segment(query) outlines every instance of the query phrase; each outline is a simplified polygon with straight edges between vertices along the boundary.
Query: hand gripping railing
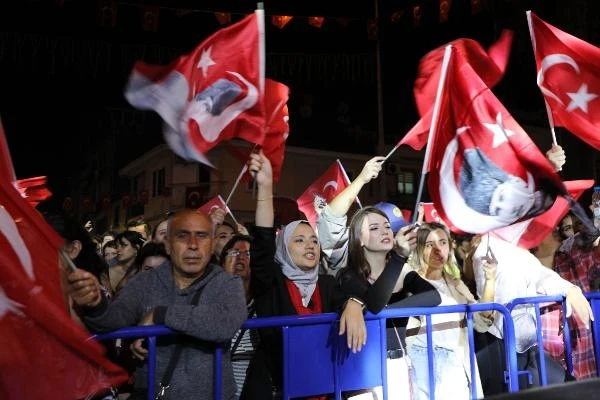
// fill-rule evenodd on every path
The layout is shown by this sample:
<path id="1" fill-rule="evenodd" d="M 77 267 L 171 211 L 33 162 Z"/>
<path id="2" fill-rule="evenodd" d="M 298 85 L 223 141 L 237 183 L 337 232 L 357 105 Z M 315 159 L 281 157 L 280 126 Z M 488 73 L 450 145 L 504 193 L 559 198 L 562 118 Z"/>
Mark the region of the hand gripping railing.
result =
<path id="1" fill-rule="evenodd" d="M 504 334 L 507 367 L 506 380 L 510 392 L 518 390 L 517 369 L 515 345 L 514 327 L 509 312 L 504 306 L 494 303 L 482 303 L 479 304 L 444 306 L 421 308 L 387 309 L 376 315 L 369 313 L 365 316 L 365 320 L 379 320 L 381 328 L 381 357 L 382 383 L 385 400 L 387 400 L 387 382 L 386 365 L 387 355 L 385 323 L 387 318 L 395 318 L 425 315 L 427 323 L 426 330 L 428 345 L 430 399 L 435 399 L 434 380 L 431 320 L 431 314 L 454 313 L 466 313 L 470 353 L 471 377 L 475 376 L 476 371 L 472 313 L 482 311 L 495 310 L 504 316 Z M 155 393 L 155 386 L 156 336 L 179 334 L 163 326 L 137 326 L 120 329 L 109 333 L 94 336 L 98 340 L 110 340 L 118 338 L 131 338 L 148 337 L 148 387 L 147 398 L 153 400 Z M 338 319 L 338 314 L 324 314 L 301 316 L 286 316 L 251 319 L 244 323 L 243 328 L 252 329 L 271 327 L 281 327 L 285 332 L 289 327 L 325 323 L 336 323 Z M 218 346 L 215 351 L 214 376 L 214 394 L 216 399 L 220 399 L 222 392 L 221 382 L 222 378 L 221 367 L 222 349 Z M 334 380 L 334 391 L 336 399 L 342 398 L 337 376 Z M 471 378 L 471 390 L 473 399 L 478 398 L 475 381 Z M 285 397 L 285 378 L 284 380 L 284 399 Z"/>

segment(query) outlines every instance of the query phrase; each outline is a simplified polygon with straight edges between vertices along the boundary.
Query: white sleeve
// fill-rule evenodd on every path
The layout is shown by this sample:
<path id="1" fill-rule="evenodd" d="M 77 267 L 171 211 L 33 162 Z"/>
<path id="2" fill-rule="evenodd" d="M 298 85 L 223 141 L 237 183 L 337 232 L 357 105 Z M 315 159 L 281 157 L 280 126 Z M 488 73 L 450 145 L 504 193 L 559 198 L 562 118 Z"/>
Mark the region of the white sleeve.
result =
<path id="1" fill-rule="evenodd" d="M 317 230 L 320 243 L 321 249 L 329 259 L 327 265 L 330 272 L 337 271 L 345 266 L 347 262 L 348 240 L 347 216 L 337 217 L 332 215 L 330 211 L 329 206 L 325 206 L 317 220 Z"/>
<path id="2" fill-rule="evenodd" d="M 532 256 L 537 262 L 532 264 L 531 272 L 533 273 L 533 281 L 535 285 L 537 293 L 540 295 L 559 295 L 566 296 L 568 290 L 575 285 L 564 279 L 557 273 L 541 264 L 538 259 Z"/>

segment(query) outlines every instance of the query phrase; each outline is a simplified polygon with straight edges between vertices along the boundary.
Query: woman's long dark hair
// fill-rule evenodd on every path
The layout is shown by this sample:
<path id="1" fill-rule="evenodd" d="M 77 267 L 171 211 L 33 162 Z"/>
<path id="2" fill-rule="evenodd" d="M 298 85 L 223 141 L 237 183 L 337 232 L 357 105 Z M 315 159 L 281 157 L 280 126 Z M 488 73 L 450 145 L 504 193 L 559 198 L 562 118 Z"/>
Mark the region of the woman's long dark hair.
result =
<path id="1" fill-rule="evenodd" d="M 387 215 L 377 208 L 371 206 L 367 206 L 357 211 L 352 218 L 349 227 L 348 256 L 348 262 L 347 267 L 352 270 L 367 281 L 371 273 L 371 267 L 365 256 L 363 247 L 361 244 L 361 232 L 364 220 L 370 214 L 376 214 L 380 215 L 389 221 Z"/>

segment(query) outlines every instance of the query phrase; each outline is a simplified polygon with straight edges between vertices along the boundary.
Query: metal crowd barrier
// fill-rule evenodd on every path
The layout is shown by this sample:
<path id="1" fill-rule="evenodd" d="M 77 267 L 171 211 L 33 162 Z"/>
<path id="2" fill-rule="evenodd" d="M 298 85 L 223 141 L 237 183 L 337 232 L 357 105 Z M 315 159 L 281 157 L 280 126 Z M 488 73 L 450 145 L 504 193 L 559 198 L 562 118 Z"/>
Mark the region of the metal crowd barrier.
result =
<path id="1" fill-rule="evenodd" d="M 473 312 L 494 310 L 502 314 L 504 322 L 506 357 L 506 382 L 509 392 L 518 391 L 518 376 L 515 346 L 514 328 L 510 313 L 506 307 L 495 303 L 479 303 L 481 304 L 442 306 L 422 308 L 386 309 L 376 315 L 367 312 L 365 319 L 368 325 L 378 329 L 379 338 L 368 336 L 367 343 L 377 341 L 379 358 L 375 361 L 372 357 L 368 362 L 376 362 L 383 391 L 384 400 L 387 400 L 387 380 L 386 365 L 387 353 L 385 323 L 387 319 L 414 316 L 425 316 L 427 324 L 426 331 L 428 346 L 429 374 L 429 388 L 430 398 L 434 400 L 435 392 L 431 321 L 431 315 L 447 313 L 466 313 L 470 354 L 471 376 L 475 376 L 475 361 L 473 325 Z M 301 350 L 292 351 L 294 344 L 287 339 L 296 327 L 304 327 L 325 324 L 337 329 L 338 315 L 333 313 L 315 315 L 257 318 L 245 321 L 243 327 L 247 329 L 274 327 L 282 327 L 284 342 L 284 354 L 291 355 L 296 353 L 302 354 Z M 148 363 L 148 384 L 147 399 L 154 399 L 156 387 L 151 383 L 155 382 L 156 340 L 157 336 L 179 334 L 163 326 L 136 326 L 120 329 L 109 333 L 96 335 L 95 339 L 102 341 L 120 338 L 132 338 L 147 337 L 149 354 Z M 361 367 L 365 360 L 359 358 L 351 361 L 351 357 L 360 357 L 360 353 L 356 355 L 346 355 L 346 359 L 337 359 L 338 364 L 333 365 L 333 390 L 327 393 L 333 393 L 336 399 L 341 399 L 341 392 L 349 389 L 348 382 L 355 384 L 360 381 L 360 376 L 345 376 Z M 222 392 L 222 377 L 221 370 L 222 348 L 218 347 L 215 351 L 214 376 L 214 399 L 220 399 Z M 312 393 L 300 394 L 290 389 L 295 380 L 294 376 L 286 373 L 294 367 L 284 361 L 284 377 L 283 398 L 322 394 L 326 393 Z M 471 390 L 473 399 L 480 397 L 476 390 L 475 380 L 471 379 Z M 348 364 L 352 368 L 345 368 L 344 363 Z"/>
<path id="2" fill-rule="evenodd" d="M 562 296 L 537 296 L 533 297 L 517 298 L 507 304 L 507 309 L 512 312 L 517 306 L 530 305 L 535 308 L 535 313 L 537 328 L 537 343 L 540 350 L 539 355 L 539 364 L 540 380 L 541 386 L 547 386 L 546 364 L 543 351 L 544 348 L 541 325 L 542 327 L 540 305 L 547 303 L 557 303 L 561 305 L 562 309 L 563 329 L 562 328 L 565 351 L 565 358 L 568 372 L 573 375 L 572 351 L 570 331 L 565 298 Z M 600 292 L 593 292 L 584 294 L 590 303 L 595 320 L 591 325 L 594 344 L 594 351 L 596 367 L 596 375 L 600 377 L 600 341 L 600 302 Z"/>

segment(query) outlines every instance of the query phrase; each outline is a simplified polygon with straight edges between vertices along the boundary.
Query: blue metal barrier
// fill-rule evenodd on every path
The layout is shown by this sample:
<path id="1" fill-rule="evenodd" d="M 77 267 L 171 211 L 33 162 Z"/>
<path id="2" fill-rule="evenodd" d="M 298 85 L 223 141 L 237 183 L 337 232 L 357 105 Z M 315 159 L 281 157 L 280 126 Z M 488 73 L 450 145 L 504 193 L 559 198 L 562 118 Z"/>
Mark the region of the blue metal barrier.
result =
<path id="1" fill-rule="evenodd" d="M 563 327 L 563 338 L 565 346 L 565 357 L 567 365 L 567 369 L 570 374 L 573 374 L 572 352 L 571 339 L 565 299 L 563 296 L 538 296 L 534 297 L 517 298 L 507 304 L 507 309 L 512 312 L 517 306 L 528 305 L 535 308 L 535 313 L 537 328 L 537 343 L 540 350 L 539 355 L 539 362 L 540 382 L 542 386 L 547 386 L 546 364 L 543 351 L 544 347 L 541 326 L 542 326 L 541 319 L 540 304 L 545 303 L 556 303 L 561 304 L 562 309 Z M 595 345 L 594 348 L 596 367 L 596 375 L 600 377 L 600 346 L 598 345 L 600 337 L 600 325 L 594 322 L 592 325 L 592 330 Z M 596 317 L 600 317 L 600 292 L 585 293 L 586 298 L 590 301 L 593 313 Z"/>
<path id="2" fill-rule="evenodd" d="M 442 306 L 423 308 L 386 309 L 376 315 L 368 313 L 365 317 L 366 322 L 375 320 L 379 322 L 379 336 L 381 375 L 381 384 L 383 388 L 384 400 L 387 400 L 387 353 L 385 325 L 385 319 L 425 315 L 427 319 L 426 331 L 428 342 L 430 396 L 433 400 L 435 396 L 434 385 L 432 341 L 431 315 L 446 313 L 466 313 L 467 320 L 471 367 L 471 377 L 475 376 L 475 365 L 473 324 L 472 317 L 474 312 L 494 310 L 504 315 L 504 326 L 506 350 L 507 380 L 508 390 L 512 392 L 518 390 L 516 351 L 508 351 L 515 348 L 514 326 L 509 312 L 504 306 L 494 303 L 482 303 L 481 304 Z M 148 349 L 149 353 L 148 368 L 148 399 L 154 399 L 155 391 L 154 383 L 155 377 L 156 337 L 164 335 L 179 334 L 163 326 L 138 326 L 125 328 L 109 333 L 94 336 L 98 340 L 110 340 L 118 338 L 130 338 L 149 337 Z M 294 327 L 322 324 L 337 326 L 338 314 L 325 314 L 298 316 L 286 316 L 250 319 L 245 322 L 242 328 L 253 329 L 271 327 L 281 327 L 289 332 Z M 338 363 L 333 365 L 333 392 L 337 399 L 341 399 L 341 391 L 349 390 L 347 383 L 353 379 L 344 379 L 339 375 L 348 372 L 343 366 L 346 359 L 335 358 Z M 222 353 L 221 348 L 217 348 L 214 362 L 215 374 L 215 399 L 221 399 L 221 361 Z M 474 379 L 471 379 L 471 391 L 474 399 L 478 398 Z M 288 343 L 284 340 L 284 346 L 293 346 L 293 343 Z M 291 367 L 284 361 L 284 370 Z M 287 381 L 293 380 L 294 376 L 287 376 Z M 284 397 L 287 389 L 284 384 Z M 284 334 L 284 338 L 289 335 Z"/>

